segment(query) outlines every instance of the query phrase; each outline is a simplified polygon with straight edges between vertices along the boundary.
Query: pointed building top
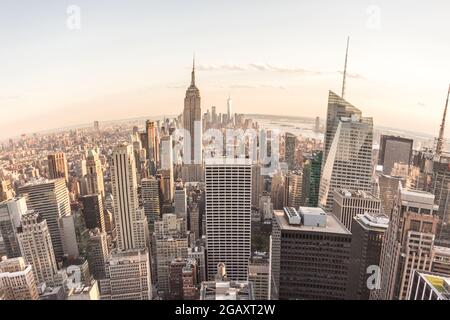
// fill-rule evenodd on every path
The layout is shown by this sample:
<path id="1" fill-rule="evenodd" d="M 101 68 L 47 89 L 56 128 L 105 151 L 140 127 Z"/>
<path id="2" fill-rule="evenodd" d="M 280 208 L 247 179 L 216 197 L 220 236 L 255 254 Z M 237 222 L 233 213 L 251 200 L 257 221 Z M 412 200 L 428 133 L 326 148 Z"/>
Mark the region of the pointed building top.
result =
<path id="1" fill-rule="evenodd" d="M 446 116 L 448 107 L 448 103 L 450 94 L 450 84 L 449 87 L 446 102 L 445 106 L 442 120 L 439 133 L 438 140 L 437 138 L 436 153 L 437 155 L 441 155 L 443 150 L 444 142 L 445 125 L 446 121 Z"/>
<path id="2" fill-rule="evenodd" d="M 347 65 L 348 58 L 349 42 L 349 35 L 347 39 L 347 44 L 345 60 L 345 64 L 343 74 L 343 79 L 342 90 L 341 97 L 344 98 L 345 90 L 346 81 Z"/>
<path id="3" fill-rule="evenodd" d="M 193 64 L 191 76 L 191 87 L 195 87 L 195 54 L 194 52 L 193 59 Z"/>

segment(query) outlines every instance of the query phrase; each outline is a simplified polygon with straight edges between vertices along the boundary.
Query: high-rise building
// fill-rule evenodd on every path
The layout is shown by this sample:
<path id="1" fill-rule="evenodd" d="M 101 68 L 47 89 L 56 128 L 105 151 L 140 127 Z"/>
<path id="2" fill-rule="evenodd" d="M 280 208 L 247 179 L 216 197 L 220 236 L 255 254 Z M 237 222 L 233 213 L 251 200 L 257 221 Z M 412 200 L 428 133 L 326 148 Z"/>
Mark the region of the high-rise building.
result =
<path id="1" fill-rule="evenodd" d="M 191 83 L 186 92 L 186 95 L 184 100 L 183 121 L 183 127 L 190 135 L 189 139 L 184 139 L 185 142 L 184 147 L 184 151 L 186 155 L 190 154 L 190 163 L 201 164 L 202 162 L 202 140 L 201 115 L 202 117 L 201 108 L 201 101 L 200 92 L 195 83 L 195 60 L 194 62 L 191 77 Z"/>
<path id="2" fill-rule="evenodd" d="M 162 192 L 162 199 L 163 205 L 169 206 L 172 207 L 172 204 L 174 196 L 174 179 L 173 170 L 161 169 L 160 170 L 159 168 L 157 177 L 159 178 L 159 185 Z"/>
<path id="3" fill-rule="evenodd" d="M 6 257 L 2 257 L 0 264 L 0 290 L 3 289 L 5 295 L 4 300 L 38 300 L 39 298 L 36 281 L 33 273 L 32 266 L 26 264 L 24 258 L 20 257 L 8 259 Z"/>
<path id="4" fill-rule="evenodd" d="M 195 259 L 183 258 L 178 258 L 173 260 L 170 265 L 169 278 L 169 293 L 170 299 L 175 300 L 194 299 L 197 295 L 197 263 Z"/>
<path id="5" fill-rule="evenodd" d="M 356 189 L 366 191 L 372 191 L 372 157 L 373 127 L 372 118 L 362 117 L 361 111 L 334 93 L 330 91 L 329 95 L 325 141 L 324 160 L 322 168 L 322 175 L 320 184 L 319 199 L 319 206 L 328 211 L 332 211 L 334 190 L 336 188 L 341 188 Z"/>
<path id="6" fill-rule="evenodd" d="M 225 159 L 215 160 L 211 159 L 206 162 L 205 170 L 206 190 L 206 227 L 208 278 L 212 279 L 216 273 L 216 266 L 220 263 L 226 263 L 229 278 L 235 280 L 246 280 L 251 247 L 251 211 L 252 173 L 251 162 L 247 159 Z"/>
<path id="7" fill-rule="evenodd" d="M 8 179 L 5 180 L 5 179 L 0 178 L 0 202 L 8 200 L 14 197 L 14 190 L 12 186 L 11 181 Z"/>
<path id="8" fill-rule="evenodd" d="M 378 178 L 379 194 L 381 208 L 380 206 L 380 211 L 390 218 L 394 202 L 394 199 L 397 193 L 398 189 L 399 183 L 404 187 L 406 187 L 406 179 L 403 177 L 393 176 L 381 174 L 378 174 Z"/>
<path id="9" fill-rule="evenodd" d="M 65 153 L 61 152 L 56 152 L 56 153 L 48 155 L 48 160 L 49 178 L 52 179 L 64 178 L 67 183 L 68 181 L 69 176 L 68 173 L 68 168 L 67 161 Z"/>
<path id="10" fill-rule="evenodd" d="M 181 235 L 185 235 L 186 231 L 186 225 L 184 219 L 178 217 L 174 214 L 164 214 L 161 219 L 155 222 L 154 229 L 154 235 L 157 237 L 176 236 Z"/>
<path id="11" fill-rule="evenodd" d="M 114 217 L 117 233 L 117 249 L 122 250 L 146 248 L 148 240 L 148 226 L 144 211 L 138 207 L 138 200 L 136 174 L 136 169 L 134 161 L 133 151 L 131 146 L 122 144 L 114 148 L 112 156 L 111 171 L 111 178 L 114 203 Z"/>
<path id="12" fill-rule="evenodd" d="M 321 208 L 313 208 L 301 207 L 299 212 L 294 208 L 286 208 L 282 211 L 274 211 L 273 228 L 271 246 L 271 298 L 283 300 L 292 299 L 316 299 L 321 300 L 344 299 L 346 295 L 351 244 L 351 234 L 339 220 L 333 214 L 326 214 Z"/>
<path id="13" fill-rule="evenodd" d="M 94 131 L 99 132 L 100 128 L 99 123 L 99 121 L 94 121 Z"/>
<path id="14" fill-rule="evenodd" d="M 198 267 L 196 259 L 187 259 L 187 263 L 185 265 L 182 270 L 182 274 L 183 296 L 183 300 L 198 300 L 199 296 L 198 282 Z"/>
<path id="15" fill-rule="evenodd" d="M 94 278 L 98 280 L 106 278 L 106 272 L 105 265 L 107 258 L 109 254 L 109 250 L 107 240 L 107 236 L 106 232 L 102 231 L 97 228 L 97 229 L 90 230 L 89 235 L 88 252 L 87 256 L 89 267 L 90 272 Z"/>
<path id="16" fill-rule="evenodd" d="M 303 166 L 303 176 L 302 199 L 302 205 L 310 207 L 318 207 L 318 199 L 319 193 L 321 172 L 322 160 L 323 151 L 317 151 L 309 155 Z"/>
<path id="17" fill-rule="evenodd" d="M 248 281 L 252 283 L 253 287 L 255 300 L 270 300 L 269 293 L 270 273 L 269 262 L 269 258 L 266 253 L 262 253 L 256 252 L 251 258 L 249 262 L 248 273 Z"/>
<path id="18" fill-rule="evenodd" d="M 186 222 L 187 218 L 187 198 L 186 189 L 182 184 L 178 184 L 175 186 L 174 197 L 174 205 L 175 213 L 177 216 L 185 219 Z"/>
<path id="19" fill-rule="evenodd" d="M 41 215 L 39 215 L 33 211 L 27 211 L 27 213 L 22 216 L 21 225 L 19 229 L 18 238 L 22 257 L 24 257 L 26 263 L 32 266 L 34 276 L 37 283 L 45 283 L 51 286 L 55 284 L 56 278 L 58 271 L 55 255 L 53 248 L 51 236 L 47 224 L 46 220 L 43 220 Z"/>
<path id="20" fill-rule="evenodd" d="M 437 242 L 441 245 L 450 247 L 450 155 L 444 153 L 443 155 L 436 157 L 432 163 L 431 184 L 429 191 L 435 195 L 435 202 L 439 205 L 438 214 L 440 219 L 436 237 Z"/>
<path id="21" fill-rule="evenodd" d="M 169 288 L 170 278 L 170 267 L 172 260 L 179 258 L 187 258 L 188 244 L 188 238 L 184 236 L 166 236 L 164 237 L 160 237 L 156 239 L 156 246 L 157 282 L 158 293 L 159 291 L 161 296 L 166 297 L 170 294 Z"/>
<path id="22" fill-rule="evenodd" d="M 295 169 L 297 164 L 296 157 L 297 138 L 294 134 L 287 132 L 285 135 L 285 160 L 288 166 L 289 171 L 290 170 L 294 170 Z"/>
<path id="23" fill-rule="evenodd" d="M 149 161 L 153 161 L 157 164 L 159 161 L 159 142 L 158 131 L 157 126 L 155 122 L 150 120 L 147 120 L 145 126 L 146 124 L 146 135 L 147 141 L 145 145 L 147 149 L 147 154 Z"/>
<path id="24" fill-rule="evenodd" d="M 189 230 L 193 235 L 195 240 L 199 239 L 200 237 L 200 212 L 199 207 L 197 202 L 193 202 L 189 207 Z"/>
<path id="25" fill-rule="evenodd" d="M 408 290 L 408 300 L 450 300 L 450 277 L 442 274 L 424 271 L 414 270 L 412 277 L 411 284 Z"/>
<path id="26" fill-rule="evenodd" d="M 86 174 L 85 178 L 86 186 L 86 194 L 101 194 L 102 198 L 104 198 L 105 194 L 102 166 L 99 156 L 98 150 L 91 149 L 87 152 L 86 163 Z"/>
<path id="27" fill-rule="evenodd" d="M 260 198 L 264 190 L 264 176 L 262 173 L 262 168 L 260 164 L 253 164 L 252 167 L 252 206 L 254 207 L 258 207 Z"/>
<path id="28" fill-rule="evenodd" d="M 173 170 L 173 143 L 171 134 L 163 137 L 160 140 L 161 145 L 160 164 L 160 168 L 162 169 L 169 170 Z"/>
<path id="29" fill-rule="evenodd" d="M 383 166 L 383 173 L 387 175 L 391 175 L 395 163 L 400 163 L 405 164 L 409 167 L 412 155 L 413 141 L 414 140 L 405 138 L 393 136 L 381 135 L 380 143 L 380 147 L 378 161 L 378 165 Z"/>
<path id="30" fill-rule="evenodd" d="M 113 252 L 108 258 L 106 264 L 106 279 L 100 280 L 100 286 L 101 300 L 152 300 L 152 291 L 148 249 L 132 249 L 127 251 L 117 252 Z"/>
<path id="31" fill-rule="evenodd" d="M 28 209 L 33 210 L 42 217 L 41 218 L 46 220 L 51 237 L 56 259 L 58 261 L 62 261 L 64 254 L 63 240 L 61 233 L 61 221 L 62 217 L 70 215 L 71 211 L 69 193 L 65 183 L 65 180 L 60 178 L 55 180 L 46 180 L 33 182 L 25 185 L 18 188 L 19 194 L 25 197 L 27 203 Z"/>
<path id="32" fill-rule="evenodd" d="M 11 199 L 0 203 L 0 235 L 3 241 L 5 249 L 3 253 L 0 249 L 0 255 L 5 255 L 9 258 L 14 258 L 20 256 L 20 250 L 17 238 L 17 230 L 20 226 L 21 217 L 26 213 L 27 209 L 25 198 L 21 197 L 22 198 Z"/>
<path id="33" fill-rule="evenodd" d="M 188 258 L 191 258 L 196 259 L 199 273 L 199 282 L 207 281 L 206 264 L 206 255 L 205 248 L 202 246 L 196 246 L 194 247 L 189 247 L 188 250 Z"/>
<path id="34" fill-rule="evenodd" d="M 347 289 L 347 299 L 354 300 L 369 300 L 370 294 L 370 289 L 368 285 L 368 281 L 373 272 L 371 268 L 379 266 L 382 244 L 389 220 L 385 215 L 374 213 L 366 213 L 362 214 L 358 214 L 353 218 L 352 231 L 352 239 L 350 259 L 349 279 Z"/>
<path id="35" fill-rule="evenodd" d="M 158 179 L 157 181 L 155 177 L 151 176 L 141 180 L 141 193 L 144 211 L 147 220 L 150 227 L 150 231 L 153 231 L 154 222 L 160 217 L 160 207 L 159 188 L 159 184 Z"/>
<path id="36" fill-rule="evenodd" d="M 82 213 L 83 211 L 83 217 L 85 222 L 86 228 L 91 229 L 99 228 L 102 231 L 106 231 L 105 221 L 104 216 L 103 199 L 100 194 L 93 194 L 80 197 L 81 202 L 83 206 Z"/>
<path id="37" fill-rule="evenodd" d="M 369 213 L 380 214 L 380 200 L 371 193 L 359 190 L 353 191 L 355 190 L 339 189 L 334 190 L 334 200 L 333 209 L 332 213 L 343 223 L 348 230 L 352 231 L 353 218 L 359 214 Z"/>
<path id="38" fill-rule="evenodd" d="M 287 193 L 286 197 L 287 201 L 287 206 L 296 208 L 297 209 L 302 205 L 301 201 L 302 199 L 303 177 L 303 173 L 300 171 L 289 172 L 289 174 L 287 177 L 287 182 L 285 186 Z"/>
<path id="39" fill-rule="evenodd" d="M 429 271 L 432 265 L 432 256 L 434 243 L 438 220 L 437 211 L 438 207 L 434 203 L 435 198 L 432 194 L 421 191 L 412 191 L 405 189 L 400 185 L 398 191 L 394 204 L 390 221 L 383 243 L 380 263 L 381 273 L 380 288 L 371 292 L 371 299 L 392 300 L 402 300 L 407 298 L 407 291 L 411 281 L 414 269 L 421 271 Z"/>
<path id="40" fill-rule="evenodd" d="M 232 101 L 231 97 L 228 97 L 227 102 L 227 117 L 229 122 L 233 122 L 233 116 L 234 118 L 233 112 Z"/>

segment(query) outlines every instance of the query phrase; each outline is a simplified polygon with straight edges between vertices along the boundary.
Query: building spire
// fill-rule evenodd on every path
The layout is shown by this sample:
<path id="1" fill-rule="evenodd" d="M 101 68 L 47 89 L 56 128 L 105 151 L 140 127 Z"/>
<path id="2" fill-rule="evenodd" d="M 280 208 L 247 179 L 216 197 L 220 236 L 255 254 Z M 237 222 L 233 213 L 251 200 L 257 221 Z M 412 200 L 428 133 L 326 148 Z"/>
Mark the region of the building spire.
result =
<path id="1" fill-rule="evenodd" d="M 343 78 L 342 91 L 341 96 L 344 100 L 345 88 L 346 82 L 347 64 L 348 59 L 349 41 L 349 35 L 347 39 L 347 44 L 345 60 L 345 64 L 343 74 Z"/>
<path id="2" fill-rule="evenodd" d="M 450 94 L 450 84 L 449 86 L 448 93 L 443 115 L 441 124 L 439 132 L 439 136 L 437 140 L 436 151 L 436 155 L 441 155 L 443 150 L 444 140 L 445 124 L 446 120 L 446 116 L 448 107 L 448 103 Z"/>
<path id="3" fill-rule="evenodd" d="M 195 87 L 195 54 L 194 52 L 193 59 L 193 64 L 191 76 L 191 86 L 194 87 Z"/>

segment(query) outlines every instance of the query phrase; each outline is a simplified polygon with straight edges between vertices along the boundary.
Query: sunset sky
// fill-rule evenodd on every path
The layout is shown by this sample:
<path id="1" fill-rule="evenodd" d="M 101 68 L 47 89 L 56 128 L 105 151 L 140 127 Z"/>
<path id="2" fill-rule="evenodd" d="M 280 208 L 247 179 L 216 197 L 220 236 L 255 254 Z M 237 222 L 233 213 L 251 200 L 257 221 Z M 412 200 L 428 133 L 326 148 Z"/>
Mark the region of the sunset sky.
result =
<path id="1" fill-rule="evenodd" d="M 347 35 L 351 36 L 346 99 L 362 110 L 365 116 L 373 116 L 375 125 L 395 127 L 437 135 L 439 125 L 450 80 L 450 0 L 413 1 L 295 1 L 227 0 L 131 1 L 107 0 L 49 0 L 43 1 L 1 0 L 0 8 L 0 138 L 77 124 L 143 116 L 172 115 L 182 112 L 185 90 L 189 84 L 193 51 L 197 62 L 197 85 L 201 92 L 203 113 L 214 104 L 223 113 L 229 93 L 233 97 L 235 111 L 241 113 L 259 113 L 325 117 L 328 89 L 340 93 Z M 67 19 L 74 17 L 66 11 L 71 4 L 80 8 L 80 30 L 67 27 Z M 450 138 L 450 123 L 446 135 Z"/>

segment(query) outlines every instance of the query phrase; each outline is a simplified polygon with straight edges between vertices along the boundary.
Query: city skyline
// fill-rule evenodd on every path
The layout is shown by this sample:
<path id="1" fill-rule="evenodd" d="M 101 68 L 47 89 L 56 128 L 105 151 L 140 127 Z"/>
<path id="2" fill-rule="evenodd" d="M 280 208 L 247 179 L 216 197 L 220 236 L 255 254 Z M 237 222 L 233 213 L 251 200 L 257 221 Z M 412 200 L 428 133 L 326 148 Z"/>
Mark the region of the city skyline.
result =
<path id="1" fill-rule="evenodd" d="M 68 19 L 76 17 L 77 11 L 67 3 L 39 5 L 30 4 L 29 11 L 9 0 L 0 14 L 4 28 L 0 31 L 6 50 L 2 50 L 0 66 L 5 76 L 0 79 L 0 100 L 3 110 L 17 110 L 0 120 L 3 128 L 0 139 L 44 130 L 87 123 L 100 118 L 107 112 L 109 120 L 139 117 L 163 116 L 159 110 L 164 109 L 166 114 L 179 114 L 188 77 L 191 55 L 195 50 L 197 57 L 197 81 L 202 90 L 203 109 L 215 106 L 225 114 L 227 98 L 231 93 L 234 103 L 234 110 L 243 113 L 284 114 L 324 118 L 326 110 L 325 96 L 328 89 L 340 92 L 347 34 L 351 37 L 350 41 L 346 98 L 365 110 L 366 115 L 373 117 L 375 125 L 412 129 L 434 135 L 444 107 L 450 65 L 446 61 L 450 48 L 443 40 L 448 22 L 444 14 L 450 4 L 440 1 L 435 3 L 436 9 L 432 17 L 424 14 L 421 6 L 403 2 L 392 4 L 382 0 L 377 4 L 348 2 L 343 6 L 317 4 L 284 3 L 283 10 L 273 3 L 255 7 L 252 2 L 223 4 L 200 1 L 189 5 L 178 1 L 167 4 L 138 2 L 134 7 L 126 7 L 115 0 L 106 7 L 78 0 L 80 29 L 67 25 Z M 410 115 L 408 123 L 397 122 L 406 112 Z M 254 24 L 248 23 L 247 13 Z M 33 59 L 29 59 L 29 52 L 33 52 Z"/>

